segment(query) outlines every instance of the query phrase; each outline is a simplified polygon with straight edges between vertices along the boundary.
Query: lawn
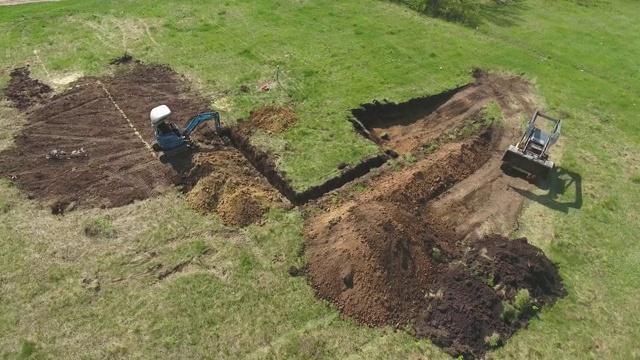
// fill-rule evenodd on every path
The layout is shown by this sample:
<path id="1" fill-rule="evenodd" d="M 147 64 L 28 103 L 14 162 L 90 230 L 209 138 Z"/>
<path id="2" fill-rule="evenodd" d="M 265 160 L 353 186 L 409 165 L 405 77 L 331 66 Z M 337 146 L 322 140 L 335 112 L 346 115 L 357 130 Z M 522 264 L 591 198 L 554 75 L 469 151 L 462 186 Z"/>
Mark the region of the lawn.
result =
<path id="1" fill-rule="evenodd" d="M 108 61 L 126 52 L 143 61 L 167 64 L 190 79 L 230 124 L 262 104 L 285 104 L 299 115 L 299 125 L 269 142 L 281 157 L 281 167 L 298 190 L 316 185 L 337 174 L 339 163 L 354 163 L 379 151 L 360 138 L 346 120 L 351 110 L 374 100 L 402 101 L 434 93 L 471 81 L 469 70 L 475 67 L 520 74 L 534 82 L 547 113 L 565 120 L 555 159 L 562 171 L 550 190 L 536 192 L 522 214 L 519 232 L 558 263 L 569 294 L 489 356 L 497 358 L 639 358 L 640 318 L 634 312 L 640 305 L 635 289 L 640 288 L 640 124 L 636 119 L 640 103 L 640 10 L 637 0 L 613 0 L 609 2 L 532 0 L 520 1 L 483 15 L 478 27 L 467 27 L 423 16 L 403 6 L 384 1 L 233 1 L 205 3 L 194 1 L 67 1 L 0 7 L 0 88 L 6 84 L 11 69 L 30 64 L 32 75 L 62 90 L 69 75 L 102 75 L 109 71 Z M 330 305 L 316 299 L 304 277 L 289 277 L 288 268 L 305 264 L 299 256 L 304 220 L 301 210 L 271 211 L 263 224 L 239 229 L 224 226 L 216 216 L 195 214 L 179 194 L 171 194 L 120 208 L 79 210 L 58 218 L 19 191 L 5 178 L 0 187 L 0 357 L 15 358 L 448 358 L 429 341 L 416 341 L 403 331 L 362 327 L 341 317 Z M 0 108 L 0 148 L 10 146 L 12 134 L 19 129 L 23 116 L 3 102 Z M 280 85 L 266 93 L 257 89 L 275 76 L 278 65 Z"/>

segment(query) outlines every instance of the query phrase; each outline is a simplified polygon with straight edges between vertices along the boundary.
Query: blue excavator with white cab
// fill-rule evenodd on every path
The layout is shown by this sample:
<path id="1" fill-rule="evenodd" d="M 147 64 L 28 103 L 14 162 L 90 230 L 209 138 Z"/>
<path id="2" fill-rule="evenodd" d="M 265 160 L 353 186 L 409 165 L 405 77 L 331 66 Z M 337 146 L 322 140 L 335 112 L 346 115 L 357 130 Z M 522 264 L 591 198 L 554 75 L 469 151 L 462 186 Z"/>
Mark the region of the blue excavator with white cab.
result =
<path id="1" fill-rule="evenodd" d="M 187 125 L 183 132 L 176 123 L 167 122 L 168 117 L 171 115 L 171 111 L 167 105 L 161 105 L 151 109 L 150 116 L 151 123 L 154 128 L 155 136 L 155 142 L 152 147 L 155 152 L 163 152 L 166 156 L 174 155 L 189 149 L 193 145 L 191 141 L 190 136 L 196 129 L 201 124 L 208 121 L 213 120 L 216 133 L 220 131 L 220 118 L 218 112 L 202 112 L 196 115 Z"/>

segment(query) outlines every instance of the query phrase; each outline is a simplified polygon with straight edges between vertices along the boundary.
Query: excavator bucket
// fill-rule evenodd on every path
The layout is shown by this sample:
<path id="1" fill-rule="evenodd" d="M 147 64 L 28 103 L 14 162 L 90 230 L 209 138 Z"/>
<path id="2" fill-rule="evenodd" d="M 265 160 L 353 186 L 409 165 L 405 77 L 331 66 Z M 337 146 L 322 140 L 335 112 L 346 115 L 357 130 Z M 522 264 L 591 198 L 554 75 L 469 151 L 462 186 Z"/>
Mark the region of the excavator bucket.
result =
<path id="1" fill-rule="evenodd" d="M 550 161 L 545 161 L 534 157 L 530 155 L 523 154 L 519 149 L 514 146 L 510 146 L 508 150 L 505 153 L 502 159 L 503 163 L 514 169 L 524 173 L 528 175 L 532 175 L 542 179 L 547 179 L 554 167 L 554 163 Z"/>

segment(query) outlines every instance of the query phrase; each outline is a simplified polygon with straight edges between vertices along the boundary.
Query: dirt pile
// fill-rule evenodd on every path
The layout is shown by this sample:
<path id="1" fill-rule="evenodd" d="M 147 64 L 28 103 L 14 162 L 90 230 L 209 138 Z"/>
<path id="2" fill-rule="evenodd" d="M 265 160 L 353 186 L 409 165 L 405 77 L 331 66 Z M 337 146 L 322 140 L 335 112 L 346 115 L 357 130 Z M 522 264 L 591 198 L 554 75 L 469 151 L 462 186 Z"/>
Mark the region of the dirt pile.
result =
<path id="1" fill-rule="evenodd" d="M 30 70 L 25 67 L 14 69 L 10 74 L 10 80 L 8 85 L 4 91 L 4 96 L 12 102 L 17 109 L 24 110 L 34 105 L 39 104 L 49 97 L 52 91 L 52 88 L 36 79 L 32 79 L 30 76 Z"/>
<path id="2" fill-rule="evenodd" d="M 500 212 L 520 208 L 523 198 L 513 198 L 508 185 L 521 179 L 504 177 L 498 166 L 504 149 L 520 135 L 520 112 L 534 108 L 529 85 L 521 79 L 476 72 L 476 83 L 430 98 L 424 98 L 404 104 L 372 104 L 355 111 L 361 132 L 384 147 L 390 147 L 400 153 L 412 153 L 415 160 L 406 167 L 387 172 L 371 180 L 364 191 L 346 196 L 347 200 L 337 204 L 323 203 L 324 211 L 308 219 L 305 228 L 307 265 L 306 272 L 320 297 L 333 302 L 344 314 L 366 324 L 402 326 L 411 325 L 415 336 L 430 338 L 453 356 L 481 357 L 490 346 L 505 340 L 529 319 L 531 312 L 520 311 L 517 321 L 500 319 L 505 307 L 510 311 L 517 291 L 527 289 L 536 306 L 549 304 L 565 293 L 556 268 L 540 251 L 522 240 L 511 242 L 499 236 L 473 242 L 484 235 L 478 225 L 493 224 L 513 215 Z M 483 111 L 492 102 L 499 103 L 505 119 L 497 123 L 485 121 Z M 475 249 L 465 256 L 464 249 L 470 245 Z M 485 337 L 494 337 L 493 342 L 485 342 Z M 503 201 L 515 203 L 504 207 Z M 495 197 L 496 201 L 487 201 L 488 197 Z M 513 262 L 514 256 L 522 262 Z"/>
<path id="3" fill-rule="evenodd" d="M 245 226 L 258 220 L 271 208 L 277 206 L 282 206 L 284 202 L 279 195 L 261 175 L 249 163 L 237 149 L 230 148 L 209 153 L 199 153 L 194 156 L 194 168 L 183 177 L 186 184 L 191 184 L 192 188 L 187 188 L 187 199 L 194 208 L 202 212 L 217 212 L 226 224 L 238 226 Z"/>
<path id="4" fill-rule="evenodd" d="M 281 106 L 268 105 L 252 111 L 248 119 L 244 122 L 240 124 L 240 128 L 249 131 L 257 129 L 261 129 L 266 131 L 269 133 L 280 133 L 285 131 L 297 123 L 297 115 L 289 108 Z"/>
<path id="5" fill-rule="evenodd" d="M 463 263 L 455 263 L 441 268 L 438 276 L 432 277 L 433 281 L 429 285 L 422 308 L 412 320 L 414 336 L 428 338 L 454 356 L 477 357 L 484 355 L 484 349 L 489 347 L 488 340 L 492 335 L 497 337 L 497 345 L 509 338 L 519 327 L 524 326 L 540 307 L 554 303 L 557 298 L 567 295 L 556 267 L 539 249 L 527 243 L 525 238 L 512 240 L 499 236 L 491 236 L 482 239 L 473 244 L 473 248 L 464 256 Z"/>

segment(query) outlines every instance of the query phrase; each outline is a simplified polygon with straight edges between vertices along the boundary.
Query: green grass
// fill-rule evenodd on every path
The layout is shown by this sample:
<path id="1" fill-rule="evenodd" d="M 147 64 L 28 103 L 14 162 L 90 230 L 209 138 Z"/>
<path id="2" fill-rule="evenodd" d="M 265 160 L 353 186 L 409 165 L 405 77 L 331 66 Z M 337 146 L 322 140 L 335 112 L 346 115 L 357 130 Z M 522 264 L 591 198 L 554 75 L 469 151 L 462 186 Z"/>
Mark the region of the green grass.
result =
<path id="1" fill-rule="evenodd" d="M 526 0 L 487 15 L 477 30 L 424 17 L 402 6 L 383 1 L 227 1 L 213 4 L 193 1 L 65 1 L 0 8 L 0 80 L 5 81 L 11 68 L 31 64 L 33 75 L 50 83 L 74 71 L 93 76 L 107 73 L 107 61 L 127 51 L 143 61 L 165 63 L 189 77 L 212 102 L 224 105 L 223 118 L 230 122 L 263 104 L 286 104 L 296 111 L 300 123 L 268 144 L 281 152 L 281 165 L 299 190 L 319 183 L 338 173 L 337 164 L 356 162 L 379 150 L 359 137 L 346 120 L 349 110 L 376 99 L 397 102 L 442 91 L 470 81 L 469 70 L 475 67 L 520 74 L 533 81 L 549 115 L 564 119 L 557 161 L 560 173 L 550 189 L 535 192 L 521 219 L 519 232 L 559 264 L 569 295 L 554 306 L 542 308 L 533 321 L 490 356 L 498 358 L 639 358 L 636 341 L 640 336 L 640 319 L 637 315 L 640 265 L 640 194 L 638 187 L 640 124 L 636 117 L 640 106 L 640 52 L 640 11 L 635 0 L 620 0 L 615 2 Z M 0 218 L 0 357 L 83 358 L 376 358 L 445 357 L 440 350 L 425 341 L 416 342 L 403 332 L 357 326 L 317 299 L 304 278 L 289 278 L 287 267 L 305 262 L 296 255 L 302 242 L 302 215 L 296 210 L 271 212 L 265 225 L 240 230 L 224 228 L 214 216 L 206 217 L 192 212 L 179 197 L 171 195 L 118 209 L 77 211 L 56 218 L 3 182 L 0 186 L 0 200 L 12 206 Z M 83 235 L 88 220 L 107 217 L 116 230 L 114 236 L 98 241 Z M 0 115 L 3 127 L 0 145 L 5 146 L 20 119 L 5 110 Z M 281 86 L 267 93 L 253 90 L 272 77 L 279 64 Z M 184 269 L 158 281 L 159 273 L 185 263 Z M 239 90 L 242 85 L 250 86 L 248 94 Z"/>

